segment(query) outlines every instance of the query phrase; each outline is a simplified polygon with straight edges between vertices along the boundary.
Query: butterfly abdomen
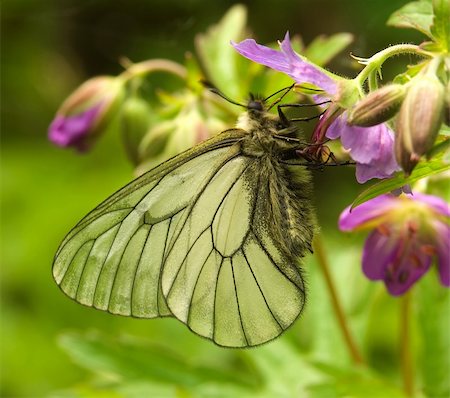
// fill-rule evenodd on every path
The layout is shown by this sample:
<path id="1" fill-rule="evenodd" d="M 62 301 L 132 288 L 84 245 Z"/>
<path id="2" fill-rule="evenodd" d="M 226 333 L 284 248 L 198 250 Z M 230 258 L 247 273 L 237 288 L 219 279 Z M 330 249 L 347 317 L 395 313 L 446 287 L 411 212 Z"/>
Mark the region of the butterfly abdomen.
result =
<path id="1" fill-rule="evenodd" d="M 310 196 L 311 192 L 311 185 L 309 173 L 305 170 L 290 170 L 275 159 L 270 157 L 265 157 L 260 159 L 258 166 L 260 177 L 259 189 L 257 195 L 265 200 L 259 200 L 260 207 L 259 212 L 264 215 L 260 218 L 267 223 L 266 228 L 271 231 L 272 238 L 282 250 L 284 255 L 297 258 L 303 256 L 307 250 L 311 250 L 311 244 L 314 228 L 314 219 Z"/>

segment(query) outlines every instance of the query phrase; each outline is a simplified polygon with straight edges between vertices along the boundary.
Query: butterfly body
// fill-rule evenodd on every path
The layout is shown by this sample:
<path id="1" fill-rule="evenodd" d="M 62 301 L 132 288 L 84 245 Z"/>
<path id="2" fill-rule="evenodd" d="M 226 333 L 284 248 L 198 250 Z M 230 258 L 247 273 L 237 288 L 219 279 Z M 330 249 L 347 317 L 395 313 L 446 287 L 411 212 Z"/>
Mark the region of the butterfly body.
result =
<path id="1" fill-rule="evenodd" d="M 66 294 L 82 304 L 121 315 L 149 318 L 161 316 L 172 316 L 183 322 L 194 332 L 212 340 L 219 345 L 230 347 L 255 346 L 271 340 L 279 335 L 292 324 L 301 312 L 305 301 L 305 287 L 298 260 L 311 248 L 314 218 L 310 202 L 310 179 L 307 171 L 283 162 L 292 155 L 299 144 L 288 138 L 297 131 L 293 127 L 280 125 L 280 119 L 266 112 L 264 105 L 255 102 L 241 118 L 236 129 L 227 131 L 175 157 L 143 175 L 113 195 L 90 213 L 67 235 L 56 254 L 53 270 L 54 279 Z"/>

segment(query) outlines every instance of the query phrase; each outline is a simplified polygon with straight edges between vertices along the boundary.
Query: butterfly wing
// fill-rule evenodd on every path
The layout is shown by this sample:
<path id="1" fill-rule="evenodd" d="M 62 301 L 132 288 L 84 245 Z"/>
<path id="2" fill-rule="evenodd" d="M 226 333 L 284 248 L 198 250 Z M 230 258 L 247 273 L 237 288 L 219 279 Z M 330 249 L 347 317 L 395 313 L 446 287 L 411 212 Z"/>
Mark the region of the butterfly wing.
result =
<path id="1" fill-rule="evenodd" d="M 270 215 L 266 210 L 269 197 L 266 187 L 268 183 L 257 158 L 241 154 L 239 145 L 233 145 L 247 133 L 240 130 L 233 130 L 207 142 L 204 146 L 185 152 L 142 176 L 109 198 L 84 218 L 65 238 L 56 255 L 53 270 L 54 279 L 66 294 L 80 303 L 117 314 L 149 318 L 161 316 L 174 316 L 196 333 L 209 339 L 222 346 L 235 347 L 254 346 L 274 339 L 292 324 L 301 312 L 304 304 L 304 284 L 295 257 L 289 256 L 271 236 Z"/>
<path id="2" fill-rule="evenodd" d="M 241 130 L 230 130 L 166 162 L 135 180 L 107 199 L 77 224 L 62 242 L 56 254 L 53 266 L 53 276 L 58 285 L 68 296 L 82 304 L 116 314 L 148 318 L 171 315 L 160 289 L 161 266 L 166 245 L 171 241 L 175 226 L 191 203 L 207 183 L 227 161 L 237 155 L 233 145 L 246 133 Z"/>
<path id="3" fill-rule="evenodd" d="M 220 345 L 230 347 L 242 347 L 259 345 L 277 337 L 295 321 L 302 310 L 305 301 L 303 280 L 297 264 L 298 259 L 291 257 L 280 248 L 271 237 L 270 214 L 261 212 L 268 207 L 264 201 L 269 201 L 265 187 L 268 183 L 259 161 L 252 157 L 238 156 L 227 163 L 206 186 L 189 208 L 175 230 L 175 237 L 169 245 L 165 254 L 161 283 L 163 295 L 172 314 L 188 326 L 192 331 L 211 340 Z"/>

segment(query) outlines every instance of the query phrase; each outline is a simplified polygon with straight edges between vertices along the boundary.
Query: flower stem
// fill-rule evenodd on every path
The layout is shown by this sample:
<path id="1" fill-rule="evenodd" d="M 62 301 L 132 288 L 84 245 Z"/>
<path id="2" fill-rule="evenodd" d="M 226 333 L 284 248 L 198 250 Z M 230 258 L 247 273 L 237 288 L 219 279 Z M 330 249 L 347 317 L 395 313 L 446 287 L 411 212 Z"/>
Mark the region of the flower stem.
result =
<path id="1" fill-rule="evenodd" d="M 403 383 L 403 388 L 406 396 L 411 398 L 414 394 L 413 373 L 412 364 L 412 360 L 410 342 L 410 321 L 411 303 L 410 294 L 406 293 L 401 299 L 400 318 L 400 342 L 401 368 Z"/>
<path id="2" fill-rule="evenodd" d="M 373 71 L 379 70 L 384 62 L 389 58 L 393 56 L 404 54 L 413 54 L 424 57 L 432 57 L 432 54 L 420 48 L 419 46 L 410 44 L 400 44 L 391 46 L 375 54 L 371 58 L 366 59 L 355 57 L 353 57 L 366 66 L 358 75 L 355 79 L 361 86 L 367 78 L 371 75 Z"/>
<path id="3" fill-rule="evenodd" d="M 342 333 L 350 355 L 354 363 L 359 365 L 364 363 L 362 356 L 349 330 L 348 323 L 341 304 L 338 297 L 336 289 L 329 270 L 329 266 L 321 237 L 316 235 L 313 241 L 313 245 L 315 253 L 317 256 L 318 263 L 323 273 L 327 287 L 329 291 L 332 304 L 335 313 Z"/>
<path id="4" fill-rule="evenodd" d="M 183 79 L 187 77 L 187 72 L 185 68 L 181 65 L 175 62 L 165 59 L 150 59 L 152 60 L 143 61 L 138 63 L 132 64 L 122 73 L 123 78 L 130 79 L 138 76 L 142 76 L 152 72 L 161 71 L 174 74 L 178 76 Z"/>

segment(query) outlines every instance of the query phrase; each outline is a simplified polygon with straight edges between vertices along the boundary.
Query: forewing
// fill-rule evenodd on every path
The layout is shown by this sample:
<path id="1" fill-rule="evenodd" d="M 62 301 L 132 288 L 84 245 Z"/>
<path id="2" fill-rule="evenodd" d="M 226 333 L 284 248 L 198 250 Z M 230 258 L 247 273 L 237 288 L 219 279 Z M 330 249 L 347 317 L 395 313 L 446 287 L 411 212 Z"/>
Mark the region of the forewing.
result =
<path id="1" fill-rule="evenodd" d="M 245 133 L 241 130 L 230 130 L 213 139 L 166 162 L 137 179 L 110 197 L 85 217 L 65 238 L 59 248 L 53 264 L 53 275 L 58 285 L 68 296 L 82 304 L 117 314 L 150 318 L 170 314 L 161 291 L 161 272 L 162 262 L 169 244 L 173 241 L 178 223 L 185 219 L 188 210 L 205 187 L 222 167 L 235 157 L 238 150 L 238 146 L 233 146 Z"/>
<path id="2" fill-rule="evenodd" d="M 258 160 L 241 155 L 231 160 L 217 172 L 213 179 L 206 185 L 198 197 L 185 212 L 166 251 L 162 276 L 162 290 L 169 308 L 173 315 L 186 324 L 190 329 L 222 346 L 235 347 L 255 346 L 274 339 L 292 324 L 301 312 L 304 304 L 304 284 L 296 260 L 280 250 L 271 238 L 270 225 L 270 214 L 261 214 L 262 202 L 270 199 L 261 195 L 260 185 L 266 183 L 261 175 Z M 258 218 L 266 217 L 269 221 L 261 223 Z"/>

